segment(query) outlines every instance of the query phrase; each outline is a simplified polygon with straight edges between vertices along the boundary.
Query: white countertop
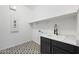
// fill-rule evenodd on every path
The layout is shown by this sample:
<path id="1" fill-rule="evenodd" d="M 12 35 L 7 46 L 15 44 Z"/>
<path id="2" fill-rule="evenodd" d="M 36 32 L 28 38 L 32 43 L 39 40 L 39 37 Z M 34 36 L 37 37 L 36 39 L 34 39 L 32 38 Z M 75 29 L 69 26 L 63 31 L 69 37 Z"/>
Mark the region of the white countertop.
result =
<path id="1" fill-rule="evenodd" d="M 77 40 L 76 36 L 70 35 L 61 35 L 55 36 L 57 35 L 51 35 L 41 34 L 41 36 L 54 40 L 60 41 L 66 43 L 73 45 L 78 46 L 77 44 Z"/>

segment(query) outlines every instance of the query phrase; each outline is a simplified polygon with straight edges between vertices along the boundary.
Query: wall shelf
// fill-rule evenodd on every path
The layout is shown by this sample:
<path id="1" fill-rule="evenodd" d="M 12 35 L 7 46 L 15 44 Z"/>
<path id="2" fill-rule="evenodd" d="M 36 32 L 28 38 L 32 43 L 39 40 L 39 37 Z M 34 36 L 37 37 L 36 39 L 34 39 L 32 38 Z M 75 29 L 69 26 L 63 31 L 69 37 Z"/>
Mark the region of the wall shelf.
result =
<path id="1" fill-rule="evenodd" d="M 46 20 L 52 18 L 56 18 L 69 15 L 77 14 L 77 11 L 75 11 L 73 12 L 67 13 L 59 15 L 54 16 L 50 17 L 52 16 L 48 17 L 46 17 L 38 19 L 34 20 L 36 19 L 31 19 L 34 21 L 30 21 L 28 22 L 29 24 L 37 22 Z"/>

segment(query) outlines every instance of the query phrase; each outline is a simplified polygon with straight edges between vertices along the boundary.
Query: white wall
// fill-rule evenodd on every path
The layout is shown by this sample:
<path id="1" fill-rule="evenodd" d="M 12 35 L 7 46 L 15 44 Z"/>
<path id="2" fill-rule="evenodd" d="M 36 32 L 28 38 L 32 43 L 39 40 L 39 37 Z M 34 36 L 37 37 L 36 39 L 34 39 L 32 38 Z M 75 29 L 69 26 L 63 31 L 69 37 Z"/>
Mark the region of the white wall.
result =
<path id="1" fill-rule="evenodd" d="M 30 22 L 41 20 L 48 18 L 54 17 L 62 15 L 67 14 L 74 12 L 77 12 L 79 6 L 75 5 L 37 5 L 39 6 L 35 7 L 34 11 L 34 15 L 35 15 L 32 21 Z"/>
<path id="2" fill-rule="evenodd" d="M 24 42 L 30 41 L 32 38 L 32 33 L 31 35 L 32 31 L 31 33 L 31 28 L 29 24 L 27 24 L 27 20 L 28 22 L 32 17 L 31 13 L 33 12 L 27 7 L 23 6 L 16 6 L 16 17 L 18 21 L 19 27 L 19 32 L 15 33 L 11 33 L 10 26 L 10 13 L 9 6 L 7 5 L 3 6 L 5 5 L 2 6 L 1 4 L 0 9 L 0 49 L 3 49 L 14 46 L 18 44 L 20 44 Z"/>
<path id="3" fill-rule="evenodd" d="M 76 31 L 77 26 L 76 28 L 77 24 L 77 14 L 75 12 L 74 14 L 70 14 L 68 15 L 62 16 L 55 18 L 51 18 L 41 21 L 33 23 L 32 22 L 33 34 L 32 39 L 39 44 L 40 44 L 40 37 L 38 36 L 42 33 L 37 32 L 40 30 L 44 33 L 46 34 L 49 33 L 47 34 L 52 33 L 53 35 L 54 30 L 53 32 L 54 26 L 54 24 L 58 24 L 59 34 L 62 35 L 60 34 L 65 35 L 75 35 Z"/>
<path id="4" fill-rule="evenodd" d="M 79 9 L 77 13 L 77 34 L 76 35 L 78 39 L 79 40 Z M 79 45 L 79 43 L 78 44 Z M 78 42 L 79 42 L 79 41 Z"/>

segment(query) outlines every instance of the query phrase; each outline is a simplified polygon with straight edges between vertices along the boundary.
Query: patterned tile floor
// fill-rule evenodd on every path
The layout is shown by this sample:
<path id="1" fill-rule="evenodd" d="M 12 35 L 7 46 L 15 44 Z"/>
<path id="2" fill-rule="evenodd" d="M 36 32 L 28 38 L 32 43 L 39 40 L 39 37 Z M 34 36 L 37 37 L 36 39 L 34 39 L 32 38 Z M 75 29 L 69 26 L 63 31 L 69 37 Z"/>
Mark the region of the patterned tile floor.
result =
<path id="1" fill-rule="evenodd" d="M 1 49 L 0 54 L 40 54 L 40 46 L 36 43 L 32 41 L 26 43 L 24 43 L 20 45 L 18 45 L 14 47 L 8 48 L 4 50 L 2 50 Z"/>

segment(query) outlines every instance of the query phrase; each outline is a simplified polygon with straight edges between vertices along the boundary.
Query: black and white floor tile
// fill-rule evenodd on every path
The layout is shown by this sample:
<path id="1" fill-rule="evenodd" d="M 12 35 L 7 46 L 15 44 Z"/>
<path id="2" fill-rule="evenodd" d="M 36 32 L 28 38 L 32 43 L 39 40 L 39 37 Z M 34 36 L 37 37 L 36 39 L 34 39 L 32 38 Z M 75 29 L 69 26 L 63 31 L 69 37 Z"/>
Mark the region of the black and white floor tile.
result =
<path id="1" fill-rule="evenodd" d="M 40 54 L 40 46 L 36 43 L 32 41 L 26 43 L 24 43 L 20 45 L 18 45 L 14 47 L 8 48 L 4 50 L 2 50 L 1 49 L 0 54 Z"/>

